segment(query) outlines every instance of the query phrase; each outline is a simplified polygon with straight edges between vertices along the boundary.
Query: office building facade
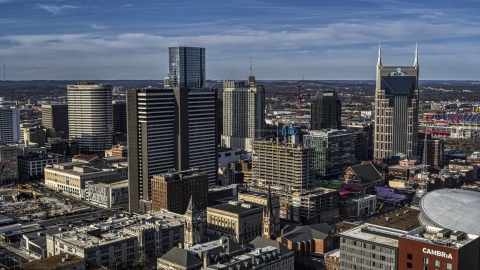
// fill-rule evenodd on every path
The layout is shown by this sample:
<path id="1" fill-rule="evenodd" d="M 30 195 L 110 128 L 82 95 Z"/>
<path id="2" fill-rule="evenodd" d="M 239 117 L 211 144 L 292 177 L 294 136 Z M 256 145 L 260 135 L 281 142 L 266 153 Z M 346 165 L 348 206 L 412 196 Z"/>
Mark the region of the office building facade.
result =
<path id="1" fill-rule="evenodd" d="M 112 102 L 112 131 L 114 134 L 117 133 L 127 134 L 127 125 L 126 127 L 127 122 L 126 119 L 127 115 L 126 106 L 126 102 L 124 101 L 116 100 Z"/>
<path id="2" fill-rule="evenodd" d="M 271 141 L 253 141 L 252 146 L 253 153 L 252 160 L 252 171 L 251 178 L 246 180 L 251 182 L 255 181 L 265 186 L 269 185 L 287 190 L 296 190 L 307 189 L 313 186 L 315 177 L 314 160 L 314 147 L 295 146 L 291 144 L 281 144 Z"/>
<path id="3" fill-rule="evenodd" d="M 206 75 L 205 62 L 205 48 L 189 47 L 169 47 L 169 74 L 170 78 L 168 83 L 170 87 L 204 88 L 205 86 Z"/>
<path id="4" fill-rule="evenodd" d="M 52 128 L 57 132 L 63 132 L 67 137 L 69 133 L 68 110 L 68 104 L 43 104 L 42 107 L 42 122 L 43 126 L 47 129 Z"/>
<path id="5" fill-rule="evenodd" d="M 311 147 L 315 147 L 315 169 L 317 176 L 323 179 L 330 179 L 338 176 L 347 168 L 356 164 L 355 153 L 355 135 L 353 131 L 339 130 L 324 130 L 320 131 L 310 131 L 310 134 L 304 136 L 304 142 Z"/>
<path id="6" fill-rule="evenodd" d="M 383 66 L 381 62 L 381 53 L 379 49 L 379 54 L 377 68 L 375 98 L 375 119 L 374 162 L 389 162 L 393 155 L 404 154 L 409 159 L 417 155 L 418 113 L 419 100 L 418 79 L 419 74 L 418 55 L 417 51 L 413 66 Z"/>
<path id="7" fill-rule="evenodd" d="M 5 101 L 3 97 L 0 97 L 0 143 L 5 144 L 17 143 L 18 141 L 22 139 L 20 135 L 20 108 L 12 108 L 12 103 L 8 101 Z"/>
<path id="8" fill-rule="evenodd" d="M 217 89 L 192 89 L 176 87 L 172 89 L 155 89 L 127 90 L 127 104 L 128 114 L 127 118 L 128 134 L 129 181 L 130 211 L 139 211 L 139 200 L 151 201 L 151 180 L 154 175 L 166 173 L 173 169 L 180 171 L 194 167 L 207 174 L 209 186 L 215 185 L 217 177 L 217 146 L 216 134 L 217 128 L 216 113 Z"/>
<path id="9" fill-rule="evenodd" d="M 265 114 L 265 88 L 261 85 L 256 85 L 254 81 L 250 84 L 244 82 L 224 80 L 223 85 L 223 132 L 221 140 L 222 146 L 226 147 L 251 151 L 251 142 L 255 139 L 264 138 Z"/>
<path id="10" fill-rule="evenodd" d="M 113 144 L 112 131 L 112 87 L 109 85 L 102 85 L 94 83 L 84 82 L 80 82 L 73 85 L 67 85 L 68 106 L 69 136 L 70 140 L 74 140 L 78 141 L 82 152 L 94 155 L 103 155 L 105 150 L 111 148 Z"/>
<path id="11" fill-rule="evenodd" d="M 341 129 L 341 101 L 336 92 L 334 91 L 323 91 L 317 93 L 312 100 L 311 105 L 311 130 L 331 129 Z"/>

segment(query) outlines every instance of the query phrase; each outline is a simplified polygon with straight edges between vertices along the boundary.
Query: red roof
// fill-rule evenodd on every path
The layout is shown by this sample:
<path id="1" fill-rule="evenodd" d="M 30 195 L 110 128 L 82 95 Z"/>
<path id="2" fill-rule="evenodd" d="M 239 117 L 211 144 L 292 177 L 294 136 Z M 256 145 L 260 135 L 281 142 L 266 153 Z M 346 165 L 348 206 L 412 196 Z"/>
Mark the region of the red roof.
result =
<path id="1" fill-rule="evenodd" d="M 74 155 L 73 159 L 82 159 L 86 161 L 90 161 L 98 157 L 84 154 L 80 154 L 75 156 Z"/>
<path id="2" fill-rule="evenodd" d="M 340 194 L 345 195 L 352 193 L 351 192 L 347 190 L 343 190 L 345 191 L 340 191 Z"/>

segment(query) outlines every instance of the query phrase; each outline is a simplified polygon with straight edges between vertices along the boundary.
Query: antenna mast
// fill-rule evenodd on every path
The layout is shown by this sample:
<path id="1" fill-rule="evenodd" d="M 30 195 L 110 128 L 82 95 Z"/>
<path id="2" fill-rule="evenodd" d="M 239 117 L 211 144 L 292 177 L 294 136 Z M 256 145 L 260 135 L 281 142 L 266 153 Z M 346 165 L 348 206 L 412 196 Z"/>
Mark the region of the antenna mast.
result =
<path id="1" fill-rule="evenodd" d="M 252 76 L 253 75 L 252 66 L 252 57 L 250 57 L 250 75 Z"/>

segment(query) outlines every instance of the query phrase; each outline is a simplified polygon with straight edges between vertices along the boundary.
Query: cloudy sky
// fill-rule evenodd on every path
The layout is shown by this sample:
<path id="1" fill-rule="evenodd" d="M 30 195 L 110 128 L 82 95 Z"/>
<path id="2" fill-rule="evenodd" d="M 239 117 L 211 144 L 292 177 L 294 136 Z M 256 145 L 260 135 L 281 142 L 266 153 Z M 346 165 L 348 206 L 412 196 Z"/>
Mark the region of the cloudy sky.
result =
<path id="1" fill-rule="evenodd" d="M 258 79 L 326 79 L 331 80 L 374 79 L 379 42 L 382 48 L 382 61 L 384 65 L 413 65 L 415 45 L 418 41 L 421 79 L 430 80 L 435 79 L 480 80 L 480 0 L 401 0 L 347 0 L 343 1 L 325 0 L 268 0 L 147 0 L 141 1 L 107 0 L 0 0 L 0 65 L 6 65 L 7 80 L 59 79 L 162 79 L 168 72 L 168 46 L 194 46 L 206 48 L 207 78 L 212 79 L 245 79 L 249 72 L 249 60 L 253 58 L 253 71 Z"/>

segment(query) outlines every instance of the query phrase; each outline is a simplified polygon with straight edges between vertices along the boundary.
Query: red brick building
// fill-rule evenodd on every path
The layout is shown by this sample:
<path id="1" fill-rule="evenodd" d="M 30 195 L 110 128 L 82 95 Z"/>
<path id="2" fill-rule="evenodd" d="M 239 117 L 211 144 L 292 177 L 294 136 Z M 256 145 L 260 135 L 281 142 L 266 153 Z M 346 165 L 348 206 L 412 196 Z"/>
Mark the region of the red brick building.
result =
<path id="1" fill-rule="evenodd" d="M 197 210 L 206 210 L 208 203 L 208 178 L 207 174 L 199 171 L 199 169 L 191 169 L 184 171 L 177 171 L 159 175 L 154 175 L 151 181 L 152 207 L 152 211 L 158 211 L 162 209 L 166 209 L 174 213 L 184 214 L 187 209 L 190 199 L 193 198 L 193 201 Z"/>
<path id="2" fill-rule="evenodd" d="M 281 236 L 276 239 L 276 241 L 281 243 L 294 252 L 295 261 L 299 261 L 314 255 L 318 256 L 330 251 L 333 250 L 334 240 L 331 234 L 331 229 L 329 225 L 325 223 L 317 224 L 305 226 L 298 226 L 287 232 L 284 232 Z"/>
<path id="3" fill-rule="evenodd" d="M 372 163 L 365 163 L 359 165 L 348 167 L 342 175 L 341 178 L 345 178 L 345 184 L 350 184 L 352 183 L 360 185 L 364 188 L 367 194 L 373 194 L 374 190 L 374 186 L 385 186 L 385 181 L 384 179 L 373 165 Z"/>
<path id="4" fill-rule="evenodd" d="M 398 269 L 412 269 L 433 270 L 437 269 L 456 270 L 475 270 L 480 269 L 479 258 L 480 239 L 476 235 L 472 235 L 461 232 L 456 232 L 446 229 L 427 226 L 423 226 L 398 238 Z"/>

